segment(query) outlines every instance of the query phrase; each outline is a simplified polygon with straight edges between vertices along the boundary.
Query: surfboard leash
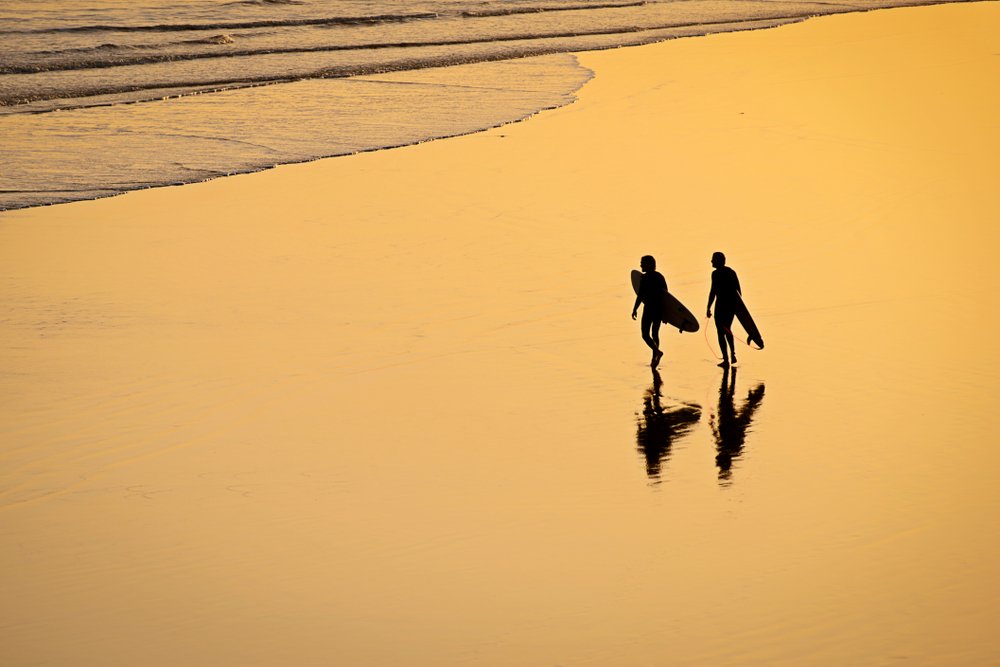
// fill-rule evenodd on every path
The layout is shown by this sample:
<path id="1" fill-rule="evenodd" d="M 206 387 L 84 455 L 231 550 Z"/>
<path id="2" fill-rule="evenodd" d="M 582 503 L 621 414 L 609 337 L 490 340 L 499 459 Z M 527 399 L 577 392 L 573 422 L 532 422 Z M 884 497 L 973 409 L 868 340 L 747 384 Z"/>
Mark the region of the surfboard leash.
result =
<path id="1" fill-rule="evenodd" d="M 722 359 L 712 346 L 709 340 L 708 335 L 708 326 L 711 322 L 711 318 L 706 318 L 705 325 L 703 328 L 704 338 L 705 342 L 713 356 L 714 356 L 717 361 Z"/>

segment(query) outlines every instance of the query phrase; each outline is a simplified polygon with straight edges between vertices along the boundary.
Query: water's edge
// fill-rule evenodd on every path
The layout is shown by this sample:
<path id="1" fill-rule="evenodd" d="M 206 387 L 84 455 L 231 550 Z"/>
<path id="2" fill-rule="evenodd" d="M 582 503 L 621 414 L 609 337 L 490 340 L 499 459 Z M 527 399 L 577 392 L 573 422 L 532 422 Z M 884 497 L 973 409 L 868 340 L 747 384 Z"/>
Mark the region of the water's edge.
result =
<path id="1" fill-rule="evenodd" d="M 805 16 L 700 24 L 627 34 L 615 33 L 609 43 L 593 43 L 571 51 L 558 44 L 540 44 L 531 52 L 510 57 L 504 54 L 481 54 L 480 59 L 457 65 L 407 62 L 379 73 L 337 78 L 257 83 L 221 91 L 206 89 L 179 94 L 169 92 L 156 100 L 142 99 L 111 103 L 91 102 L 7 119 L 29 128 L 28 133 L 39 131 L 31 119 L 45 123 L 43 117 L 59 117 L 58 132 L 65 133 L 65 120 L 73 114 L 99 108 L 121 114 L 129 108 L 155 109 L 155 102 L 205 100 L 219 96 L 255 96 L 263 106 L 280 91 L 286 91 L 295 99 L 302 99 L 291 87 L 333 88 L 358 84 L 388 84 L 398 91 L 400 86 L 419 85 L 425 71 L 433 79 L 447 78 L 446 86 L 459 86 L 468 73 L 470 80 L 520 80 L 522 75 L 504 72 L 499 76 L 490 68 L 499 67 L 512 71 L 532 65 L 561 72 L 559 76 L 539 77 L 549 89 L 532 91 L 529 97 L 511 88 L 512 97 L 505 100 L 496 88 L 470 101 L 479 113 L 460 117 L 446 116 L 458 106 L 450 98 L 456 88 L 442 89 L 440 114 L 414 132 L 412 128 L 387 140 L 384 133 L 370 137 L 352 135 L 345 145 L 340 134 L 336 138 L 313 136 L 316 151 L 301 151 L 301 137 L 243 138 L 247 145 L 260 144 L 265 151 L 254 155 L 228 156 L 214 152 L 212 166 L 178 165 L 177 173 L 161 172 L 162 180 L 122 183 L 96 174 L 90 187 L 54 187 L 40 191 L 0 186 L 0 212 L 107 198 L 137 190 L 200 183 L 222 177 L 260 172 L 279 166 L 403 147 L 477 133 L 525 120 L 543 112 L 570 105 L 578 99 L 576 93 L 597 74 L 579 64 L 576 53 L 651 44 L 674 39 L 724 33 L 768 29 L 821 16 L 917 6 L 948 4 L 948 0 L 847 9 L 842 4 L 828 13 Z M 74 157 L 73 151 L 57 150 L 58 158 L 77 162 L 62 166 L 71 173 L 92 175 L 93 168 L 86 155 L 103 150 L 128 156 L 132 162 L 142 162 L 125 144 L 90 145 Z M 7 162 L 13 173 L 49 168 L 46 156 L 27 158 L 35 163 L 23 168 L 16 154 Z M 363 118 L 366 123 L 380 108 L 377 95 L 366 99 L 373 104 L 362 116 L 345 117 L 341 120 L 348 125 L 353 118 Z M 33 139 L 32 146 L 46 145 L 44 130 Z M 336 90 L 336 99 L 342 100 L 356 91 Z M 312 99 L 328 99 L 329 91 L 316 92 Z M 148 143 L 148 138 L 136 131 L 137 141 Z M 149 159 L 159 151 L 153 146 Z"/>

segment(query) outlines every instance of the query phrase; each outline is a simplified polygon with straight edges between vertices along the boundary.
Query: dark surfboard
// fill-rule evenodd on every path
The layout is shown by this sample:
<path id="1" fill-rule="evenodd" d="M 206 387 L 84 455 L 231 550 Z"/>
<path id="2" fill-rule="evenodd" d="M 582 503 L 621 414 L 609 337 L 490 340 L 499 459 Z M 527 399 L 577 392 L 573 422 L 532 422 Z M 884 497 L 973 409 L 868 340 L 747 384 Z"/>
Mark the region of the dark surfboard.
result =
<path id="1" fill-rule="evenodd" d="M 662 306 L 663 310 L 662 322 L 677 328 L 682 332 L 697 332 L 700 328 L 700 324 L 691 312 L 681 302 L 664 289 Z M 638 293 L 639 286 L 643 273 L 634 269 L 631 273 L 631 280 L 634 291 Z"/>
<path id="2" fill-rule="evenodd" d="M 748 335 L 747 342 L 748 346 L 752 342 L 756 344 L 760 349 L 763 349 L 764 343 L 759 330 L 741 297 L 736 304 L 735 309 L 735 316 Z"/>

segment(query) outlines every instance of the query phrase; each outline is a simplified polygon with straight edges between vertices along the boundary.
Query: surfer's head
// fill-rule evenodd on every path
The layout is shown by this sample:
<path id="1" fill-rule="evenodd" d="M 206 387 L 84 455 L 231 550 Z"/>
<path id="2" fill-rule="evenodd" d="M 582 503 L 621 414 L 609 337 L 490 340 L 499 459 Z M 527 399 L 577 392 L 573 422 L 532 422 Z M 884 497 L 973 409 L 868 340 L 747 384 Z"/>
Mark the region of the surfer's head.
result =
<path id="1" fill-rule="evenodd" d="M 726 261 L 725 255 L 721 252 L 715 252 L 712 256 L 711 263 L 713 267 L 718 268 L 726 265 Z"/>
<path id="2" fill-rule="evenodd" d="M 640 266 L 644 273 L 645 272 L 655 270 L 656 266 L 656 261 L 654 257 L 650 255 L 646 255 L 641 258 L 640 262 Z"/>

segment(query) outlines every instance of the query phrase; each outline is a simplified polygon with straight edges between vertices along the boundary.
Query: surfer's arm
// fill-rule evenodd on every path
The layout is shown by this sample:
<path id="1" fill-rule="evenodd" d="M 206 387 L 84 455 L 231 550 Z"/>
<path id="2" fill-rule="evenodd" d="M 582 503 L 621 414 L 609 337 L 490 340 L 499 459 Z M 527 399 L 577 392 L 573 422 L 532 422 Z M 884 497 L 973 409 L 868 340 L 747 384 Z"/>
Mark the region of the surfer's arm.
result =
<path id="1" fill-rule="evenodd" d="M 711 317 L 711 308 L 714 301 L 716 297 L 716 291 L 714 282 L 713 278 L 713 282 L 708 299 L 708 301 L 706 313 L 706 317 Z"/>
<path id="2" fill-rule="evenodd" d="M 640 287 L 640 290 L 636 297 L 631 315 L 632 319 L 636 319 L 637 315 L 637 311 L 641 301 L 642 292 Z"/>

